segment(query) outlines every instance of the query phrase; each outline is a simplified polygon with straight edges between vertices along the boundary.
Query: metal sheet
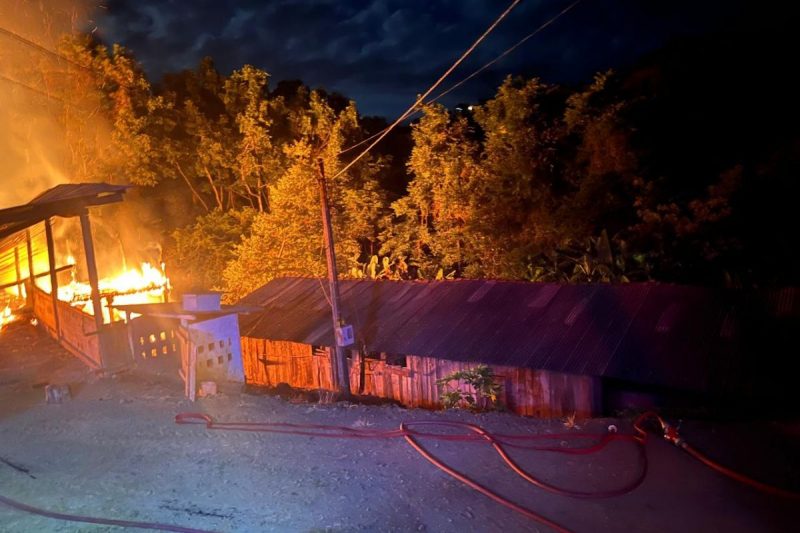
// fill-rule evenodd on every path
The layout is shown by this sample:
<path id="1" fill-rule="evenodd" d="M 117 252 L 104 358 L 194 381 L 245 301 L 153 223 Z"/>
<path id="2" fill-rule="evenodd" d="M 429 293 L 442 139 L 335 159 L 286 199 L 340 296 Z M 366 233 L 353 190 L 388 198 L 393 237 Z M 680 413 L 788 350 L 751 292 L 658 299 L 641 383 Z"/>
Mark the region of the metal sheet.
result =
<path id="1" fill-rule="evenodd" d="M 723 321 L 732 311 L 730 298 L 723 298 L 717 290 L 653 283 L 617 285 L 565 285 L 475 280 L 433 281 L 429 282 L 405 281 L 342 280 L 342 309 L 347 322 L 354 326 L 358 345 L 370 351 L 436 357 L 451 360 L 513 366 L 615 378 L 636 382 L 701 390 L 706 387 L 715 368 L 723 368 L 713 358 L 727 358 L 736 342 L 720 336 Z M 331 346 L 333 339 L 329 307 L 317 278 L 285 278 L 272 281 L 241 301 L 262 306 L 262 311 L 241 319 L 244 336 Z M 783 294 L 782 309 L 789 307 Z"/>

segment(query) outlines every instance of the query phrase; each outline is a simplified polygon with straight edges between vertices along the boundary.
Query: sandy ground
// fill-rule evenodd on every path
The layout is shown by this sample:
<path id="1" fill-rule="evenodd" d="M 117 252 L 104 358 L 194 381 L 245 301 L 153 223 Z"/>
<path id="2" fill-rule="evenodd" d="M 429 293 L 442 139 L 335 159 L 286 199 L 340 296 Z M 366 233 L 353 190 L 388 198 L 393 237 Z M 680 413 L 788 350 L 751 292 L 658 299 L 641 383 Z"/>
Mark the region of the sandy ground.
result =
<path id="1" fill-rule="evenodd" d="M 29 472 L 25 473 L 0 461 L 0 495 L 59 512 L 168 523 L 227 532 L 293 531 L 486 531 L 548 531 L 540 526 L 482 496 L 434 468 L 403 441 L 357 441 L 250 433 L 210 432 L 199 426 L 178 426 L 173 423 L 176 412 L 204 411 L 221 420 L 338 424 L 352 427 L 397 428 L 402 420 L 459 420 L 477 423 L 493 431 L 508 433 L 564 432 L 564 422 L 532 420 L 501 413 L 434 412 L 383 406 L 296 404 L 275 397 L 241 393 L 236 386 L 192 404 L 183 398 L 181 384 L 171 373 L 135 371 L 100 380 L 32 326 L 24 322 L 10 325 L 0 335 L 0 458 Z M 653 438 L 646 447 L 651 466 L 645 484 L 626 496 L 602 500 L 577 500 L 544 493 L 510 472 L 488 446 L 482 444 L 425 442 L 431 451 L 455 467 L 515 501 L 579 532 L 711 532 L 796 531 L 800 505 L 766 496 L 721 477 L 667 443 Z M 744 431 L 754 425 L 683 423 L 686 437 L 761 477 L 797 487 L 799 426 L 788 424 L 761 424 L 767 433 Z M 625 483 L 636 473 L 637 457 L 631 445 L 620 443 L 589 457 L 514 452 L 514 457 L 538 477 L 572 488 L 606 488 Z M 0 505 L 0 532 L 121 531 L 117 528 L 68 523 L 19 512 Z M 43 383 L 69 383 L 74 399 L 60 405 L 45 404 Z M 602 432 L 612 422 L 628 429 L 630 420 L 581 421 L 581 430 Z"/>

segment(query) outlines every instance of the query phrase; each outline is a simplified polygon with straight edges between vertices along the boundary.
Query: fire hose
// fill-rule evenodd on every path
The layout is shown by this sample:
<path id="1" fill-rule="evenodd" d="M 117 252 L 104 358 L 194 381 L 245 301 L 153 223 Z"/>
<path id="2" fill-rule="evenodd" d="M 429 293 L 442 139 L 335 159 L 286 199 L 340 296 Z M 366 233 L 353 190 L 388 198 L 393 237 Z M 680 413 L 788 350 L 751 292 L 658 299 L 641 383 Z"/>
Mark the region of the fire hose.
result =
<path id="1" fill-rule="evenodd" d="M 611 432 L 604 435 L 581 433 L 522 435 L 493 434 L 476 425 L 462 422 L 438 421 L 421 421 L 403 422 L 398 430 L 380 430 L 358 429 L 343 426 L 257 422 L 216 422 L 208 414 L 184 413 L 175 416 L 176 424 L 202 424 L 209 430 L 223 430 L 261 432 L 320 437 L 365 439 L 402 437 L 424 458 L 446 473 L 496 502 L 558 532 L 570 532 L 566 528 L 544 516 L 503 497 L 441 461 L 420 444 L 417 439 L 426 438 L 449 441 L 484 441 L 489 443 L 512 470 L 528 482 L 539 488 L 552 493 L 575 498 L 605 498 L 622 495 L 632 491 L 643 482 L 647 472 L 647 460 L 645 446 L 649 433 L 647 429 L 648 422 L 656 421 L 665 440 L 674 444 L 716 471 L 735 480 L 772 495 L 793 499 L 800 499 L 800 494 L 766 484 L 720 465 L 682 439 L 676 427 L 669 424 L 655 412 L 646 412 L 638 417 L 633 424 L 634 432 L 630 434 L 619 434 Z M 535 477 L 523 469 L 508 455 L 506 448 L 512 448 L 568 454 L 588 454 L 600 451 L 613 441 L 628 441 L 636 444 L 641 466 L 639 474 L 627 484 L 616 489 L 592 492 L 578 491 L 555 486 Z M 528 444 L 524 441 L 594 439 L 593 443 L 587 446 L 566 448 Z M 467 434 L 447 434 L 424 432 L 411 428 L 415 426 L 424 426 L 460 428 L 468 430 Z"/>
<path id="2" fill-rule="evenodd" d="M 153 522 L 131 521 L 62 513 L 50 511 L 25 504 L 1 495 L 0 496 L 0 503 L 17 510 L 53 519 L 76 522 L 132 528 L 174 532 L 181 533 L 214 533 L 210 531 Z"/>
<path id="3" fill-rule="evenodd" d="M 477 425 L 463 422 L 443 421 L 418 421 L 404 422 L 395 430 L 376 430 L 329 425 L 258 422 L 216 422 L 208 414 L 192 413 L 180 413 L 174 418 L 177 424 L 202 424 L 209 430 L 258 432 L 330 438 L 373 439 L 385 439 L 402 438 L 428 461 L 447 474 L 496 502 L 530 519 L 561 533 L 568 533 L 570 530 L 537 512 L 520 505 L 500 495 L 446 464 L 428 451 L 417 439 L 424 438 L 446 441 L 489 443 L 509 468 L 529 483 L 547 492 L 574 498 L 608 498 L 631 492 L 644 481 L 648 468 L 645 447 L 649 433 L 648 423 L 655 421 L 664 439 L 680 448 L 710 468 L 732 479 L 774 496 L 800 500 L 800 494 L 764 483 L 719 464 L 686 442 L 675 427 L 654 412 L 646 412 L 634 421 L 632 434 L 619 434 L 614 431 L 601 435 L 594 433 L 575 433 L 520 435 L 492 433 Z M 507 452 L 507 448 L 578 455 L 596 453 L 614 441 L 633 442 L 636 446 L 641 467 L 638 474 L 628 483 L 615 489 L 589 492 L 563 488 L 537 478 L 518 465 Z M 25 512 L 62 520 L 183 533 L 210 533 L 206 531 L 165 524 L 118 520 L 52 512 L 24 504 L 0 495 L 0 503 Z M 589 445 L 562 447 L 532 444 L 547 440 L 592 441 Z M 448 434 L 412 429 L 419 426 L 464 429 L 466 433 Z"/>
<path id="4" fill-rule="evenodd" d="M 765 493 L 789 499 L 800 500 L 800 493 L 791 491 L 770 485 L 733 470 L 715 461 L 686 442 L 681 436 L 676 427 L 668 423 L 660 416 L 652 412 L 647 412 L 638 417 L 634 425 L 634 429 L 643 440 L 646 435 L 646 431 L 642 426 L 648 420 L 655 420 L 660 426 L 664 439 L 685 451 L 691 456 L 712 469 L 734 480 L 752 487 Z"/>

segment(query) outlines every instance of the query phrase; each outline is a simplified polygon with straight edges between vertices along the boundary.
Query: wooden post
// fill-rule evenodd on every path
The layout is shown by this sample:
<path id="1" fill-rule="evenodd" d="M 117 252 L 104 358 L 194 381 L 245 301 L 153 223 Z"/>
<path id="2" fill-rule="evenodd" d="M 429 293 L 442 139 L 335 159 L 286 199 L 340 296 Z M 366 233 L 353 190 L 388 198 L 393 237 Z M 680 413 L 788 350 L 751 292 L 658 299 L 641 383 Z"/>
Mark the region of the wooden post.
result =
<path id="1" fill-rule="evenodd" d="M 19 249 L 15 244 L 14 251 L 15 271 L 17 286 L 17 295 L 20 299 L 22 296 L 22 282 L 20 264 Z"/>
<path id="2" fill-rule="evenodd" d="M 338 281 L 338 275 L 335 257 L 334 241 L 326 188 L 324 164 L 322 159 L 318 157 L 320 194 L 323 223 L 324 242 L 326 250 L 327 266 L 331 300 L 333 327 L 334 325 L 334 345 L 332 351 L 332 369 L 339 394 L 343 398 L 350 398 L 351 394 L 350 388 L 349 371 L 345 351 L 343 347 L 338 344 L 336 337 L 336 330 L 342 326 L 340 311 L 340 297 Z"/>
<path id="3" fill-rule="evenodd" d="M 55 329 L 57 339 L 61 340 L 61 333 L 58 307 L 58 284 L 55 263 L 55 257 L 54 244 L 51 221 L 48 217 L 44 222 L 45 226 L 45 231 L 48 254 L 49 271 L 51 288 L 51 296 L 53 308 Z"/>
<path id="4" fill-rule="evenodd" d="M 130 350 L 131 355 L 131 359 L 135 361 L 137 360 L 137 352 L 133 336 L 133 332 L 131 322 L 130 312 L 125 309 L 124 313 L 126 328 L 126 332 Z"/>
<path id="5" fill-rule="evenodd" d="M 102 333 L 104 322 L 98 284 L 99 282 L 92 237 L 91 228 L 88 212 L 85 212 L 80 215 L 81 228 L 90 286 L 91 288 L 91 298 L 93 307 L 95 326 L 99 341 L 100 363 L 101 368 L 105 368 L 106 364 L 104 345 Z"/>
<path id="6" fill-rule="evenodd" d="M 169 289 L 169 284 L 166 282 L 162 289 L 162 301 L 168 304 L 170 296 Z M 164 278 L 166 280 L 168 279 L 167 276 L 165 263 L 163 261 L 161 264 L 161 271 Z"/>
<path id="7" fill-rule="evenodd" d="M 29 288 L 29 305 L 35 310 L 34 302 L 35 286 L 35 279 L 33 258 L 31 237 L 29 229 L 26 229 L 26 244 L 29 276 L 28 278 L 30 287 Z"/>

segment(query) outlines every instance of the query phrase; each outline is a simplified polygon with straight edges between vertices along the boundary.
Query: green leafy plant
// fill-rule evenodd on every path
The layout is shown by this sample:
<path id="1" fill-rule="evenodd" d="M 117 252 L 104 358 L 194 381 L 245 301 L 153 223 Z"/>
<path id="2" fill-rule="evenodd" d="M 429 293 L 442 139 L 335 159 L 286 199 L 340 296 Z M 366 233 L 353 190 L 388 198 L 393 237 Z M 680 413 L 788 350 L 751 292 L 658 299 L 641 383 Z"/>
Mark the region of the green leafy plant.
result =
<path id="1" fill-rule="evenodd" d="M 495 381 L 497 377 L 487 365 L 481 365 L 467 370 L 456 371 L 436 381 L 442 403 L 445 408 L 466 408 L 478 410 L 490 410 L 499 408 L 499 395 L 503 387 Z"/>
<path id="2" fill-rule="evenodd" d="M 581 242 L 575 242 L 528 259 L 526 280 L 536 282 L 581 283 L 628 283 L 632 281 L 644 281 L 650 279 L 648 258 L 640 254 L 633 254 L 628 251 L 626 243 L 618 238 L 610 239 L 604 229 L 598 237 L 590 237 Z"/>
<path id="3" fill-rule="evenodd" d="M 377 255 L 371 255 L 369 263 L 359 263 L 355 266 L 351 268 L 350 277 L 356 279 L 379 279 L 398 280 L 407 278 L 408 266 L 402 256 L 393 258 L 386 256 L 380 257 Z"/>

